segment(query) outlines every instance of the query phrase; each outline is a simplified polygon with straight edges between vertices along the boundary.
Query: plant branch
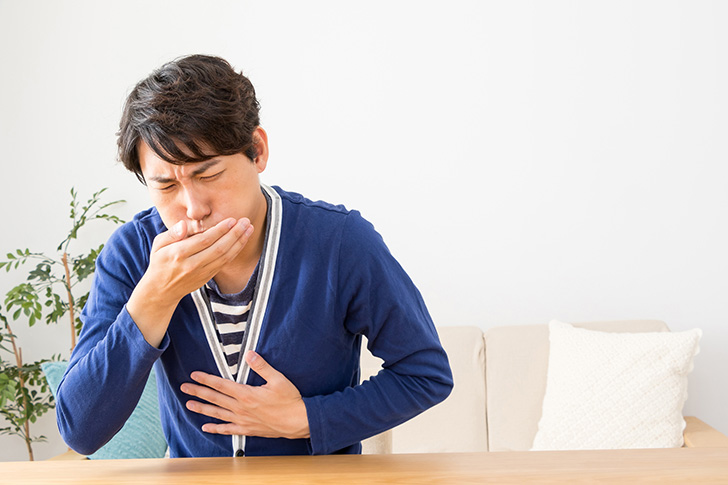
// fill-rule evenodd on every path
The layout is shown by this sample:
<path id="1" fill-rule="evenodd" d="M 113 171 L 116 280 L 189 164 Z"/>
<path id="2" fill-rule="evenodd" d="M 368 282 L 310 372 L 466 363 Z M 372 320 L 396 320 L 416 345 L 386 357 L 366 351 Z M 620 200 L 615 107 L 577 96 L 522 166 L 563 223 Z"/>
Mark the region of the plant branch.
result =
<path id="1" fill-rule="evenodd" d="M 125 222 L 116 216 L 108 213 L 106 209 L 122 202 L 121 200 L 105 203 L 100 202 L 106 188 L 94 193 L 85 204 L 79 203 L 76 190 L 71 187 L 70 218 L 72 224 L 67 236 L 58 246 L 57 251 L 61 257 L 51 258 L 42 253 L 31 253 L 29 249 L 18 249 L 13 253 L 7 253 L 7 260 L 0 261 L 0 268 L 8 272 L 28 262 L 36 262 L 35 267 L 28 270 L 26 282 L 16 286 L 6 293 L 5 300 L 8 309 L 15 309 L 11 316 L 12 320 L 25 319 L 30 326 L 44 318 L 46 323 L 57 323 L 68 311 L 71 325 L 71 352 L 77 344 L 76 313 L 82 309 L 88 297 L 88 291 L 76 301 L 73 297 L 75 284 L 94 274 L 96 259 L 104 245 L 78 257 L 69 255 L 68 249 L 82 227 L 92 220 L 100 219 L 117 224 Z M 46 382 L 42 376 L 42 364 L 49 360 L 43 360 L 30 364 L 23 364 L 22 350 L 4 315 L 0 314 L 0 329 L 5 329 L 10 334 L 0 333 L 0 351 L 14 354 L 15 365 L 0 358 L 0 416 L 5 417 L 12 427 L 0 427 L 0 434 L 12 434 L 23 438 L 26 443 L 30 460 L 34 460 L 32 442 L 43 440 L 45 437 L 31 438 L 30 425 L 47 410 L 53 407 L 53 401 Z M 65 287 L 67 297 L 60 289 L 61 285 Z M 12 345 L 3 346 L 8 339 Z"/>
<path id="2" fill-rule="evenodd" d="M 22 349 L 18 348 L 16 344 L 14 335 L 8 321 L 4 321 L 8 333 L 18 369 L 18 378 L 20 387 L 25 389 L 25 381 L 22 369 L 23 365 L 22 360 Z M 29 421 L 27 420 L 23 423 L 25 435 L 24 438 L 28 452 L 30 461 L 34 461 L 34 457 L 30 439 Z M 23 397 L 23 406 L 26 411 L 28 408 L 27 397 L 24 392 Z"/>
<path id="3" fill-rule="evenodd" d="M 66 286 L 68 298 L 70 320 L 71 332 L 71 352 L 75 348 L 76 344 L 75 318 L 74 309 L 74 300 L 71 291 L 72 286 L 71 281 L 70 269 L 68 263 L 68 256 L 65 251 L 62 256 L 62 261 L 64 266 L 66 279 Z"/>

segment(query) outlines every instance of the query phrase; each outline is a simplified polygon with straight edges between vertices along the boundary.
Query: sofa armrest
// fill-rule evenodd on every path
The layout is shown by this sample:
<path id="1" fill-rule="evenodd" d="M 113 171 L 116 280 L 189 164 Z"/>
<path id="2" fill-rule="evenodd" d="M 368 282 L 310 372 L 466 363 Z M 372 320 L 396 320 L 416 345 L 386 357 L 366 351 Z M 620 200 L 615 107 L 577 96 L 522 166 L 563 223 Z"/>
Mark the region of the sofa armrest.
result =
<path id="1" fill-rule="evenodd" d="M 724 435 L 696 417 L 689 416 L 684 418 L 686 422 L 686 426 L 683 434 L 684 438 L 685 447 L 728 447 L 728 436 Z"/>
<path id="2" fill-rule="evenodd" d="M 67 451 L 59 455 L 52 457 L 47 460 L 52 461 L 62 461 L 83 460 L 87 460 L 88 457 L 80 454 L 70 449 Z"/>

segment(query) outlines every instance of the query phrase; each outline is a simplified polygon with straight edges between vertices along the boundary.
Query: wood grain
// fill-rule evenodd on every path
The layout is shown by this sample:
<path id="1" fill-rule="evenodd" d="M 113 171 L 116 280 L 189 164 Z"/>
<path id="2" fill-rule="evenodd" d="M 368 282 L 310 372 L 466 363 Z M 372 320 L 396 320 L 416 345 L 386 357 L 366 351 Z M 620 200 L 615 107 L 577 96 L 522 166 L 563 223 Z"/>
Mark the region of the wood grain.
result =
<path id="1" fill-rule="evenodd" d="M 215 484 L 235 482 L 250 484 L 315 483 L 321 484 L 382 483 L 409 484 L 448 483 L 563 483 L 567 481 L 590 481 L 644 483 L 728 483 L 728 448 L 683 448 L 679 449 L 536 452 L 514 452 L 324 456 L 165 459 L 10 462 L 0 464 L 0 482 L 4 484 L 175 484 Z"/>
<path id="2" fill-rule="evenodd" d="M 685 446 L 690 447 L 728 447 L 728 437 L 713 428 L 701 420 L 695 417 L 685 417 L 686 427 L 683 434 Z"/>

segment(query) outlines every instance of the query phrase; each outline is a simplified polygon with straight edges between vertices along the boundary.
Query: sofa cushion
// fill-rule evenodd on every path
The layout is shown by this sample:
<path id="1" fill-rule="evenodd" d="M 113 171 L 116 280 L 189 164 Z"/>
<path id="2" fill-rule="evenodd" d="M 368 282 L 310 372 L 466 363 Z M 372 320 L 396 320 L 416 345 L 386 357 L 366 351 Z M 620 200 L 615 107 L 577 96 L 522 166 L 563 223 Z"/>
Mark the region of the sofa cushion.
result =
<path id="1" fill-rule="evenodd" d="M 158 406 L 156 382 L 154 369 L 152 369 L 141 397 L 135 409 L 120 431 L 105 445 L 88 458 L 93 459 L 161 458 L 165 456 L 167 446 L 161 425 Z M 68 365 L 66 361 L 50 362 L 42 364 L 42 368 L 54 398 L 63 375 Z"/>
<path id="2" fill-rule="evenodd" d="M 565 323 L 553 321 L 549 324 L 550 345 L 546 391 L 543 403 L 543 411 L 532 450 L 558 450 L 680 447 L 683 443 L 682 434 L 685 424 L 681 411 L 687 396 L 687 375 L 692 369 L 701 333 L 699 329 L 673 333 L 608 333 L 577 328 Z"/>
<path id="3" fill-rule="evenodd" d="M 548 325 L 504 326 L 491 328 L 485 331 L 487 395 L 487 418 L 489 451 L 525 451 L 531 449 L 538 427 L 546 385 L 549 349 Z M 652 320 L 639 320 L 635 321 L 617 321 L 578 323 L 573 326 L 594 330 L 614 332 L 644 332 L 669 331 L 664 322 Z"/>
<path id="4" fill-rule="evenodd" d="M 412 419 L 392 429 L 392 453 L 411 453 L 487 451 L 487 435 L 485 397 L 484 345 L 481 329 L 473 326 L 437 327 L 441 343 L 448 356 L 454 379 L 454 388 L 447 399 Z M 373 358 L 363 345 L 361 365 L 363 379 L 377 373 L 380 368 L 381 360 Z M 363 448 L 367 449 L 366 441 Z"/>

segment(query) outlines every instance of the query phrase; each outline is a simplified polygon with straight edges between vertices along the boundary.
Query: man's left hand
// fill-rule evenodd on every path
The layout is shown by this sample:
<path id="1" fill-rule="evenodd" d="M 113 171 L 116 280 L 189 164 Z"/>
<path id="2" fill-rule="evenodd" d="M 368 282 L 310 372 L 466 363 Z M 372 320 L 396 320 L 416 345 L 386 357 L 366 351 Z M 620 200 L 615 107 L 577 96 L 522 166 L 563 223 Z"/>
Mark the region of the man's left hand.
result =
<path id="1" fill-rule="evenodd" d="M 203 431 L 216 434 L 253 436 L 273 438 L 308 438 L 310 435 L 305 405 L 299 391 L 286 377 L 271 366 L 259 355 L 253 351 L 248 351 L 244 357 L 250 368 L 267 382 L 262 386 L 251 386 L 237 383 L 220 377 L 197 371 L 191 374 L 191 378 L 199 384 L 184 383 L 180 391 L 208 402 L 206 403 L 193 400 L 187 401 L 186 405 L 189 410 L 224 421 L 222 424 L 208 423 L 201 427 Z"/>

